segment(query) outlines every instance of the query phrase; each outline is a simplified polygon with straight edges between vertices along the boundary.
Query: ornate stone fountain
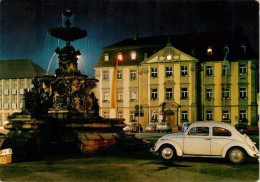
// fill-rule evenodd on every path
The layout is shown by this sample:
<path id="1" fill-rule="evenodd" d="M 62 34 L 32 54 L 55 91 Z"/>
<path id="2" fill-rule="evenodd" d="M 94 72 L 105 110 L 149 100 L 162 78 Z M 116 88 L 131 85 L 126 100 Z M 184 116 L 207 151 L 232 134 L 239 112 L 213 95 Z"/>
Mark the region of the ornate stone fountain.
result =
<path id="1" fill-rule="evenodd" d="M 87 31 L 75 27 L 71 27 L 70 17 L 74 14 L 69 10 L 67 10 L 62 13 L 66 18 L 65 27 L 60 27 L 49 29 L 49 33 L 53 36 L 66 42 L 66 45 L 61 49 L 58 47 L 55 51 L 59 56 L 59 66 L 55 72 L 55 76 L 49 75 L 45 75 L 34 78 L 32 82 L 34 86 L 30 91 L 25 90 L 23 108 L 21 113 L 15 113 L 9 117 L 9 123 L 4 127 L 10 131 L 4 143 L 4 147 L 13 147 L 14 153 L 27 152 L 33 153 L 45 150 L 51 144 L 55 143 L 59 146 L 60 144 L 69 143 L 78 144 L 82 153 L 95 152 L 110 147 L 116 144 L 122 132 L 122 128 L 125 126 L 124 119 L 106 119 L 99 116 L 99 108 L 97 100 L 93 91 L 98 80 L 93 78 L 89 78 L 78 70 L 77 57 L 81 55 L 80 51 L 75 49 L 71 44 L 72 41 L 83 38 L 87 36 Z"/>

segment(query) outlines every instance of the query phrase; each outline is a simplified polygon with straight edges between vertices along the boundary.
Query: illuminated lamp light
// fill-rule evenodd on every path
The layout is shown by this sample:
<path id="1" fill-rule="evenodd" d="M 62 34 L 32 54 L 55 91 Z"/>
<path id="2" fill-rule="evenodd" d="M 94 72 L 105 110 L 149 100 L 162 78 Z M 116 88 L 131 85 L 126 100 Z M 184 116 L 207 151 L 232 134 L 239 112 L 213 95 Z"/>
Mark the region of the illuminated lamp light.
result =
<path id="1" fill-rule="evenodd" d="M 79 55 L 75 56 L 79 59 L 81 56 L 82 55 Z"/>
<path id="2" fill-rule="evenodd" d="M 123 61 L 123 57 L 122 53 L 119 53 L 117 56 L 118 61 Z"/>
<path id="3" fill-rule="evenodd" d="M 132 52 L 131 54 L 131 58 L 132 60 L 136 60 L 137 55 L 136 52 Z"/>
<path id="4" fill-rule="evenodd" d="M 207 55 L 212 55 L 212 48 L 210 47 L 208 47 L 207 51 Z"/>

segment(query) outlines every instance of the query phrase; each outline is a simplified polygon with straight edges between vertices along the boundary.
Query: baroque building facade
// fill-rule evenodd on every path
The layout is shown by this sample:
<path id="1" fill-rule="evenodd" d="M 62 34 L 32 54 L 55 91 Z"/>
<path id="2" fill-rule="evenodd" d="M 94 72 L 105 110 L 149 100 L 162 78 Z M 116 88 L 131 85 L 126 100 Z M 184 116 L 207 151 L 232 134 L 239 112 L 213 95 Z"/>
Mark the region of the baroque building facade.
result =
<path id="1" fill-rule="evenodd" d="M 0 60 L 0 128 L 8 121 L 7 116 L 15 112 L 20 112 L 23 105 L 23 95 L 25 89 L 31 89 L 33 86 L 31 82 L 34 77 L 41 75 L 46 74 L 46 70 L 39 66 L 39 65 L 28 59 L 13 59 L 9 60 Z"/>
<path id="2" fill-rule="evenodd" d="M 192 33 L 180 35 L 150 37 L 138 38 L 136 32 L 133 39 L 126 39 L 104 48 L 95 66 L 95 76 L 99 81 L 96 90 L 96 95 L 99 100 L 100 108 L 100 115 L 104 117 L 110 117 L 125 118 L 126 123 L 136 122 L 140 123 L 143 127 L 152 122 L 160 122 L 165 121 L 169 123 L 174 127 L 181 126 L 183 122 L 192 122 L 202 120 L 212 120 L 234 124 L 243 123 L 253 126 L 258 126 L 257 97 L 259 91 L 258 76 L 258 60 L 247 38 L 243 34 L 241 28 L 237 28 L 234 32 L 222 32 Z"/>

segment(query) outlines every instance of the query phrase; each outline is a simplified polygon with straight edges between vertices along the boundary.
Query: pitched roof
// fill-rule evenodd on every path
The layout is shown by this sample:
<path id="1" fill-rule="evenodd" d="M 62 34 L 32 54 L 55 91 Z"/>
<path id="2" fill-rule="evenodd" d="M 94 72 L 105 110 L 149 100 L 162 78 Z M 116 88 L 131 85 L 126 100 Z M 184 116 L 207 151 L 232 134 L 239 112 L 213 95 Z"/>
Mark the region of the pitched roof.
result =
<path id="1" fill-rule="evenodd" d="M 104 62 L 103 59 L 105 53 L 109 53 L 109 56 L 115 56 L 116 53 L 120 51 L 124 54 L 134 50 L 137 51 L 140 57 L 135 61 L 131 61 L 127 59 L 120 65 L 129 65 L 138 64 L 144 60 L 144 53 L 146 53 L 150 56 L 161 49 L 167 45 L 168 39 L 170 39 L 172 46 L 187 54 L 191 55 L 201 61 L 219 61 L 224 59 L 224 46 L 228 45 L 229 49 L 229 53 L 227 59 L 231 61 L 233 60 L 258 58 L 258 56 L 254 53 L 251 45 L 247 37 L 240 32 L 217 31 L 217 32 L 194 33 L 175 35 L 163 36 L 145 37 L 139 38 L 136 40 L 129 38 L 103 48 L 103 51 L 100 56 L 97 63 L 94 67 L 113 66 L 114 64 L 114 58 L 107 62 Z M 246 53 L 241 53 L 241 44 L 244 44 L 246 47 Z M 213 51 L 213 55 L 207 55 L 207 51 L 208 47 L 211 47 Z"/>
<path id="2" fill-rule="evenodd" d="M 46 70 L 40 66 L 29 59 L 11 59 L 7 60 L 0 60 L 0 79 L 4 79 L 9 78 L 9 79 L 20 78 L 32 78 L 39 75 L 43 75 L 46 74 Z"/>

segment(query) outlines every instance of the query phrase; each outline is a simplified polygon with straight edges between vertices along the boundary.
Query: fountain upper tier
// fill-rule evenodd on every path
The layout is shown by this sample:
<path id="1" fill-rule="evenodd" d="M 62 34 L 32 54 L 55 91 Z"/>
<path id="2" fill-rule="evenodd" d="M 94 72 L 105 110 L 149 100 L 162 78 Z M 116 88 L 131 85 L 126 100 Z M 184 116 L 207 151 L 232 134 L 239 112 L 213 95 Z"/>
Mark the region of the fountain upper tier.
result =
<path id="1" fill-rule="evenodd" d="M 87 31 L 81 29 L 76 27 L 71 27 L 70 17 L 74 14 L 68 9 L 63 12 L 63 16 L 67 17 L 66 18 L 65 25 L 67 27 L 62 27 L 52 28 L 48 31 L 51 35 L 55 37 L 63 40 L 67 42 L 68 45 L 69 43 L 69 42 L 83 38 L 87 36 Z"/>

